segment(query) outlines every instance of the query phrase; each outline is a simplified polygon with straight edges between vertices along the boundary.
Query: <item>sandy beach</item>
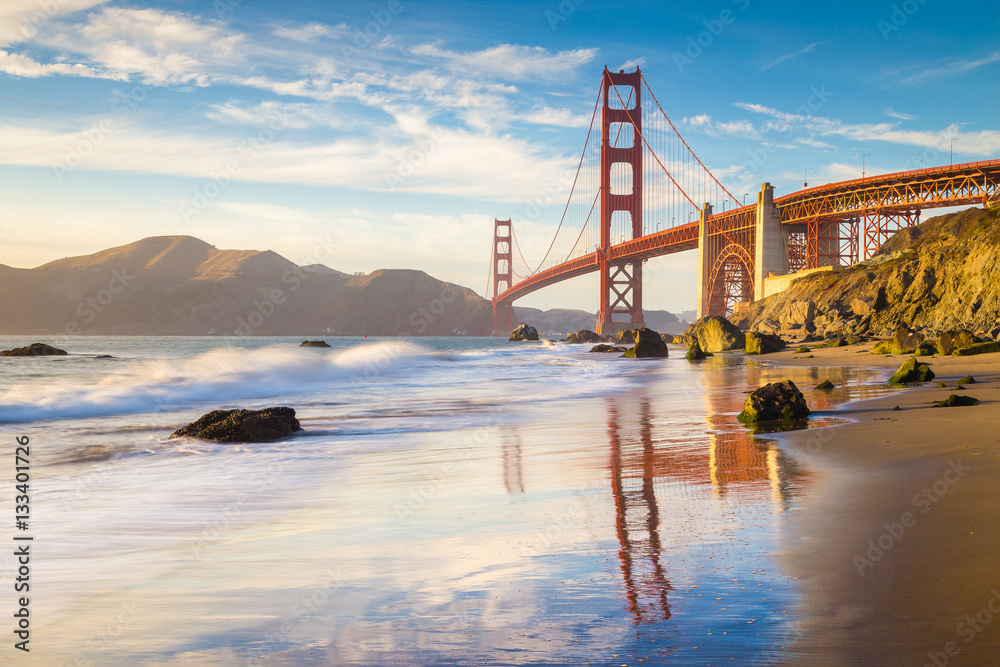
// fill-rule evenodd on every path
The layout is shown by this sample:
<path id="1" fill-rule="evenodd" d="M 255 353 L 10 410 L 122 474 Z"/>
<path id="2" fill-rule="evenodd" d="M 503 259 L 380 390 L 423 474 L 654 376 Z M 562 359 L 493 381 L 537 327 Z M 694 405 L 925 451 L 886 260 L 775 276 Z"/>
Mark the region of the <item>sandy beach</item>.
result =
<path id="1" fill-rule="evenodd" d="M 1000 354 L 971 357 L 924 357 L 937 376 L 934 381 L 899 394 L 858 402 L 824 414 L 848 417 L 853 422 L 824 429 L 795 432 L 782 437 L 786 449 L 822 473 L 809 499 L 792 523 L 783 560 L 791 575 L 799 577 L 805 599 L 800 628 L 790 640 L 789 664 L 830 665 L 994 665 L 1000 663 L 1000 587 L 997 555 L 1000 550 L 1000 431 Z M 908 357 L 871 355 L 872 343 L 840 348 L 812 348 L 812 359 L 788 350 L 761 358 L 770 364 L 825 367 L 860 365 L 895 369 Z M 953 393 L 968 394 L 982 401 L 979 406 L 938 408 L 931 404 Z M 970 373 L 978 382 L 956 392 L 955 381 Z M 947 388 L 934 387 L 941 380 Z"/>

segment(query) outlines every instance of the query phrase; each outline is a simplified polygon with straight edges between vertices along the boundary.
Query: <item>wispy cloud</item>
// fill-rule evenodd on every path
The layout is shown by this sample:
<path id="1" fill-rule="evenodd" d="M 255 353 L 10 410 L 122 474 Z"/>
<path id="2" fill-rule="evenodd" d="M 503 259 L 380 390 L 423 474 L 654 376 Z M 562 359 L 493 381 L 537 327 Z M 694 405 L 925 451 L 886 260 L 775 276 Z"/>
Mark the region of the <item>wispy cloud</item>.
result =
<path id="1" fill-rule="evenodd" d="M 580 49 L 552 52 L 544 48 L 505 44 L 479 51 L 459 52 L 443 49 L 440 42 L 417 45 L 411 51 L 416 55 L 442 59 L 452 71 L 481 76 L 494 76 L 505 79 L 546 81 L 559 80 L 576 73 L 579 67 L 592 61 L 596 57 L 597 49 Z"/>
<path id="2" fill-rule="evenodd" d="M 883 111 L 885 114 L 891 117 L 903 120 L 915 120 L 916 116 L 896 111 L 891 107 L 889 107 Z"/>
<path id="3" fill-rule="evenodd" d="M 636 59 L 631 59 L 626 61 L 620 65 L 617 69 L 620 70 L 630 71 L 635 69 L 638 67 L 645 67 L 647 61 L 645 57 L 640 57 Z"/>
<path id="4" fill-rule="evenodd" d="M 761 139 L 759 131 L 747 120 L 741 120 L 728 122 L 714 121 L 709 114 L 701 114 L 696 116 L 683 119 L 682 123 L 696 131 L 699 131 L 716 138 L 723 136 L 756 139 Z"/>
<path id="5" fill-rule="evenodd" d="M 46 26 L 57 17 L 94 7 L 110 1 L 111 0 L 63 0 L 42 3 L 38 0 L 5 0 L 0 5 L 0 46 L 6 46 L 33 38 Z"/>
<path id="6" fill-rule="evenodd" d="M 961 125 L 953 124 L 937 130 L 901 130 L 898 123 L 850 124 L 837 119 L 788 113 L 764 105 L 747 103 L 735 103 L 738 108 L 770 117 L 758 127 L 762 133 L 800 134 L 813 137 L 817 136 L 840 138 L 855 142 L 866 142 L 877 141 L 947 151 L 953 138 L 957 138 L 956 147 L 960 146 L 963 153 L 979 156 L 991 156 L 1000 152 L 1000 131 L 984 130 L 971 132 L 963 131 Z"/>
<path id="7" fill-rule="evenodd" d="M 1000 61 L 1000 51 L 995 51 L 987 56 L 977 59 L 965 59 L 955 60 L 939 66 L 929 68 L 910 76 L 904 80 L 904 83 L 919 83 L 931 80 L 952 77 Z"/>
<path id="8" fill-rule="evenodd" d="M 332 26 L 316 22 L 310 22 L 310 23 L 297 27 L 286 25 L 276 27 L 273 32 L 277 36 L 296 41 L 306 43 L 313 42 L 320 38 L 329 37 L 341 37 L 350 33 L 349 28 L 344 24 L 340 24 L 336 26 Z"/>
<path id="9" fill-rule="evenodd" d="M 816 42 L 794 52 L 783 55 L 759 67 L 759 71 L 764 71 L 772 68 L 780 64 L 793 59 L 799 56 L 812 52 L 818 47 L 830 43 L 828 42 Z"/>

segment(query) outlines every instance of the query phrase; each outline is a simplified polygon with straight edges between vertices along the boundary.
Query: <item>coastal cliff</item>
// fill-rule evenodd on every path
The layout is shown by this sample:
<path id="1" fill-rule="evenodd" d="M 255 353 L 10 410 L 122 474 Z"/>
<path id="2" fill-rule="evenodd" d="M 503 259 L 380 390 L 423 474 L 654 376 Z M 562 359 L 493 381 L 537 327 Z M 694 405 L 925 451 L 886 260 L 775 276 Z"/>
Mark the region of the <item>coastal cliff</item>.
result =
<path id="1" fill-rule="evenodd" d="M 794 281 L 787 290 L 752 304 L 746 311 L 733 314 L 730 320 L 744 331 L 758 331 L 766 333 L 807 334 L 822 337 L 853 335 L 889 336 L 900 325 L 905 325 L 931 336 L 963 328 L 994 340 L 1000 333 L 1000 205 L 986 209 L 975 208 L 930 219 L 918 226 L 901 231 L 888 240 L 874 257 L 858 265 L 808 275 Z"/>

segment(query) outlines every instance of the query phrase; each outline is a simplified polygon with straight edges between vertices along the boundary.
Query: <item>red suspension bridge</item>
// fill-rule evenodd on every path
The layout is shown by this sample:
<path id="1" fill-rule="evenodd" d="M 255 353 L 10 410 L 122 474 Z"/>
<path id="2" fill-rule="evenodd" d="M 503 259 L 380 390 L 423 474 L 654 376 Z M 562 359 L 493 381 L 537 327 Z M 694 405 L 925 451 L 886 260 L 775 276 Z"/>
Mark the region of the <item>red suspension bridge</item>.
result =
<path id="1" fill-rule="evenodd" d="M 514 300 L 552 284 L 597 271 L 600 276 L 600 305 L 596 329 L 601 334 L 642 326 L 642 264 L 650 258 L 690 250 L 698 250 L 698 315 L 726 315 L 767 294 L 767 278 L 830 266 L 847 266 L 868 258 L 896 231 L 917 224 L 922 208 L 992 203 L 999 198 L 1000 160 L 935 167 L 846 181 L 807 189 L 777 198 L 770 184 L 763 183 L 756 202 L 744 206 L 702 163 L 677 131 L 638 68 L 633 73 L 604 73 L 584 146 L 561 220 L 542 260 L 532 269 L 525 260 L 511 220 L 495 220 L 491 273 L 495 333 L 507 332 L 514 327 Z"/>

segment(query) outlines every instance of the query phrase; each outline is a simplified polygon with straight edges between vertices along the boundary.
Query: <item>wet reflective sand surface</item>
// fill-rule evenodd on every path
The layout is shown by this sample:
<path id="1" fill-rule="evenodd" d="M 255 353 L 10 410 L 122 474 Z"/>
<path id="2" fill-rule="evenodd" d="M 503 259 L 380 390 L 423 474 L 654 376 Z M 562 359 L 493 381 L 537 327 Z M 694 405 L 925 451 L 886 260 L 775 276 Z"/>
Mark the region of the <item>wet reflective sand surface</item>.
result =
<path id="1" fill-rule="evenodd" d="M 65 449 L 39 472 L 36 634 L 38 664 L 251 664 L 260 665 L 401 664 L 772 664 L 796 636 L 797 585 L 777 564 L 788 516 L 800 506 L 818 472 L 785 454 L 769 436 L 753 434 L 734 419 L 751 387 L 791 377 L 815 410 L 883 393 L 881 373 L 858 370 L 775 369 L 741 356 L 718 356 L 705 362 L 600 359 L 566 347 L 470 361 L 461 371 L 428 367 L 384 385 L 318 390 L 296 402 L 306 433 L 286 442 L 238 447 L 166 440 L 174 414 L 123 416 L 4 426 L 4 432 L 28 432 L 35 442 L 60 441 Z M 598 388 L 579 393 L 549 380 L 561 372 Z M 828 377 L 841 388 L 828 393 L 807 389 Z M 836 417 L 820 413 L 809 427 L 833 423 Z M 484 388 L 475 378 L 493 372 Z"/>

